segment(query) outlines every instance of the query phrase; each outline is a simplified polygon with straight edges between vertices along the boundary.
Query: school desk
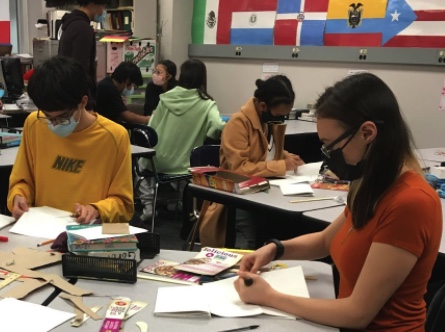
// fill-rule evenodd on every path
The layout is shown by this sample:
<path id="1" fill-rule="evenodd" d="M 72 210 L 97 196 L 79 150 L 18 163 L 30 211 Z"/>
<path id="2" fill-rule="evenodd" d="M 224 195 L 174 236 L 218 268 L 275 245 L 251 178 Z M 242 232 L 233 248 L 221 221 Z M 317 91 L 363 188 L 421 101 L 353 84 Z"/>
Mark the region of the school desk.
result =
<path id="1" fill-rule="evenodd" d="M 125 296 L 136 301 L 148 302 L 148 306 L 125 322 L 125 332 L 136 332 L 140 330 L 134 324 L 139 321 L 147 322 L 149 331 L 170 331 L 199 332 L 218 331 L 243 327 L 253 325 L 261 325 L 256 331 L 273 331 L 277 332 L 286 331 L 339 331 L 337 329 L 316 324 L 303 320 L 290 320 L 274 318 L 264 315 L 254 317 L 234 318 L 227 318 L 213 317 L 209 319 L 195 318 L 188 318 L 156 317 L 153 312 L 155 306 L 158 287 L 173 287 L 182 286 L 170 283 L 139 279 L 136 284 L 126 284 L 113 282 L 79 279 L 76 284 L 77 286 L 94 291 L 100 297 L 84 297 L 83 302 L 89 306 L 100 305 L 104 307 L 99 313 L 103 316 L 112 296 Z M 289 266 L 302 265 L 305 275 L 315 276 L 317 280 L 308 280 L 307 284 L 311 298 L 335 298 L 331 265 L 325 263 L 308 261 L 282 261 Z M 160 254 L 151 260 L 144 260 L 138 267 L 142 267 L 152 264 L 160 259 L 181 262 L 195 256 L 197 252 L 189 252 L 162 250 Z M 62 299 L 58 297 L 50 303 L 49 307 L 70 312 L 74 309 Z M 99 331 L 103 320 L 94 321 L 90 319 L 77 331 Z M 57 332 L 63 332 L 69 329 L 69 323 L 65 323 L 52 331 Z M 59 265 L 55 267 L 61 269 Z"/>
<path id="2" fill-rule="evenodd" d="M 292 135 L 308 133 L 317 133 L 316 123 L 314 122 L 303 121 L 297 120 L 287 120 L 286 122 L 285 120 L 286 128 L 285 135 Z"/>

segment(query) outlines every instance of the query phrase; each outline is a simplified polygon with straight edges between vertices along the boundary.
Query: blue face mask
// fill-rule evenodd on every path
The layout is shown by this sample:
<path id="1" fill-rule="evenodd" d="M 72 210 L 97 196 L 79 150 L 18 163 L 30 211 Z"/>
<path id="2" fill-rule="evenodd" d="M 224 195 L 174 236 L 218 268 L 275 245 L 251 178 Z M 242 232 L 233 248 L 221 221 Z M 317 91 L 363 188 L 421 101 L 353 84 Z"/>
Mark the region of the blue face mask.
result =
<path id="1" fill-rule="evenodd" d="M 69 125 L 61 125 L 59 124 L 55 125 L 51 123 L 47 125 L 51 131 L 58 136 L 63 138 L 69 136 L 75 129 L 79 123 L 80 121 L 80 117 L 78 122 L 77 120 L 77 123 L 73 116 L 71 116 Z"/>
<path id="2" fill-rule="evenodd" d="M 134 87 L 132 86 L 131 90 L 130 90 L 126 88 L 123 90 L 121 94 L 123 95 L 121 96 L 128 96 L 133 95 L 134 91 Z"/>
<path id="3" fill-rule="evenodd" d="M 95 15 L 93 21 L 99 23 L 103 23 L 105 21 L 106 15 L 107 14 L 106 10 L 104 10 L 101 15 L 97 15 L 97 14 Z"/>
<path id="4" fill-rule="evenodd" d="M 1 99 L 4 95 L 5 94 L 5 90 L 4 89 L 0 89 L 0 97 Z"/>

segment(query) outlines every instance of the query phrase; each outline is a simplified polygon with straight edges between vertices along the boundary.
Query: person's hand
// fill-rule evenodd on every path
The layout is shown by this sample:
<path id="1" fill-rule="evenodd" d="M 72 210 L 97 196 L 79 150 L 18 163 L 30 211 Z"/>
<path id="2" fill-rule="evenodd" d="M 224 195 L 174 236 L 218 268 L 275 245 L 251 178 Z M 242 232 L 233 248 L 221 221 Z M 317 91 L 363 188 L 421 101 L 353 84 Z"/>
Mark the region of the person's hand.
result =
<path id="1" fill-rule="evenodd" d="M 27 200 L 23 197 L 19 195 L 16 195 L 13 200 L 13 206 L 12 215 L 17 221 L 25 212 L 29 211 L 29 208 Z"/>
<path id="2" fill-rule="evenodd" d="M 243 272 L 239 271 L 238 274 L 239 278 L 234 281 L 235 288 L 238 293 L 241 300 L 246 303 L 261 305 L 267 305 L 271 297 L 275 291 L 262 277 L 256 274 L 247 272 Z M 245 279 L 252 279 L 252 282 L 250 286 L 245 286 Z"/>
<path id="3" fill-rule="evenodd" d="M 260 269 L 262 267 L 266 265 L 272 261 L 275 256 L 276 250 L 276 244 L 269 244 L 259 249 L 254 252 L 243 257 L 240 266 L 240 271 L 243 272 L 257 273 Z"/>
<path id="4" fill-rule="evenodd" d="M 289 154 L 286 158 L 285 160 L 286 164 L 286 170 L 288 171 L 292 171 L 297 172 L 299 166 L 304 164 L 304 161 L 297 155 L 293 154 Z"/>
<path id="5" fill-rule="evenodd" d="M 79 224 L 88 224 L 95 220 L 99 218 L 99 213 L 97 209 L 94 206 L 90 205 L 82 205 L 78 203 L 76 203 L 74 209 L 74 216 Z"/>

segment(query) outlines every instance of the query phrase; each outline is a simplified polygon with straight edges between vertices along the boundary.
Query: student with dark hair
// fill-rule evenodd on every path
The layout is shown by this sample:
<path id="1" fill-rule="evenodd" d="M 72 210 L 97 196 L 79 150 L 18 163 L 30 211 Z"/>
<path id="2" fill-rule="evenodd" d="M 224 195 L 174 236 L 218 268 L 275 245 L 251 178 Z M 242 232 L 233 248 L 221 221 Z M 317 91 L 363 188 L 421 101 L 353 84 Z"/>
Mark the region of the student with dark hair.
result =
<path id="1" fill-rule="evenodd" d="M 232 171 L 243 174 L 265 177 L 282 176 L 288 171 L 296 171 L 299 165 L 304 163 L 299 157 L 284 150 L 284 138 L 286 126 L 283 122 L 285 118 L 290 112 L 294 104 L 295 96 L 290 80 L 285 75 L 275 75 L 264 81 L 259 79 L 255 82 L 257 87 L 252 98 L 242 107 L 240 111 L 232 115 L 224 130 L 221 138 L 220 157 L 220 167 Z M 264 218 L 252 212 L 237 209 L 236 228 L 242 235 L 246 242 L 247 249 L 256 249 L 264 242 L 260 233 L 260 226 Z M 200 230 L 200 240 L 206 245 L 218 245 L 220 235 L 214 225 L 202 223 Z"/>
<path id="2" fill-rule="evenodd" d="M 95 95 L 96 91 L 96 42 L 95 33 L 90 24 L 91 21 L 102 22 L 105 20 L 106 12 L 106 8 L 109 4 L 111 0 L 76 0 L 80 7 L 79 9 L 74 9 L 71 13 L 65 14 L 62 18 L 61 32 L 58 51 L 59 55 L 71 57 L 80 62 L 89 75 L 91 87 L 89 95 L 90 99 Z M 94 107 L 90 100 L 87 109 L 91 110 Z"/>
<path id="3" fill-rule="evenodd" d="M 122 97 L 129 96 L 134 93 L 134 88 L 143 85 L 143 80 L 142 75 L 139 67 L 135 64 L 131 62 L 121 62 L 115 69 L 110 78 L 108 76 L 98 83 L 96 100 L 95 111 L 113 121 L 120 123 L 124 122 L 132 124 L 147 124 L 150 117 L 137 114 L 128 110 L 124 102 Z"/>
<path id="4" fill-rule="evenodd" d="M 132 217 L 134 212 L 131 161 L 131 148 L 127 131 L 121 126 L 103 117 L 85 109 L 88 99 L 88 77 L 81 64 L 72 58 L 57 56 L 48 60 L 35 71 L 29 82 L 28 89 L 29 95 L 39 110 L 29 115 L 25 121 L 22 141 L 11 173 L 7 203 L 12 215 L 17 219 L 32 206 L 48 206 L 73 212 L 79 223 L 88 223 L 95 219 L 99 219 L 103 222 L 128 222 Z"/>
<path id="5" fill-rule="evenodd" d="M 294 104 L 295 96 L 291 83 L 285 75 L 275 75 L 264 81 L 259 79 L 255 82 L 257 87 L 252 98 L 243 106 L 239 112 L 233 114 L 225 129 L 221 139 L 220 161 L 222 168 L 244 174 L 266 177 L 279 176 L 285 175 L 286 171 L 296 171 L 303 162 L 298 156 L 283 150 L 285 129 L 284 119 L 290 112 Z"/>
<path id="6" fill-rule="evenodd" d="M 326 155 L 328 164 L 338 171 L 344 171 L 352 181 L 345 210 L 323 231 L 297 237 L 283 242 L 274 239 L 257 251 L 243 258 L 239 274 L 240 278 L 234 283 L 243 302 L 264 305 L 285 311 L 307 320 L 326 325 L 356 330 L 377 331 L 424 331 L 426 312 L 424 296 L 429 278 L 438 253 L 442 231 L 442 216 L 440 199 L 435 191 L 426 182 L 412 147 L 410 131 L 402 117 L 396 98 L 388 86 L 380 78 L 368 73 L 349 76 L 326 90 L 316 102 L 316 112 L 318 136 L 323 143 L 322 152 Z M 317 259 L 330 255 L 339 271 L 340 279 L 338 299 L 299 298 L 281 293 L 271 288 L 256 272 L 263 266 L 276 259 Z M 242 278 L 252 278 L 253 284 L 246 288 Z"/>
<path id="7" fill-rule="evenodd" d="M 193 59 L 184 62 L 181 66 L 181 71 L 178 86 L 160 96 L 160 101 L 148 124 L 158 132 L 158 141 L 155 159 L 157 171 L 162 173 L 175 174 L 187 174 L 189 165 L 190 153 L 194 147 L 202 145 L 206 138 L 219 139 L 225 124 L 222 120 L 216 104 L 207 94 L 206 79 L 206 65 L 199 60 Z M 143 201 L 144 209 L 143 220 L 150 218 L 152 213 L 151 198 L 152 192 L 152 185 L 142 186 L 140 191 L 149 199 Z M 141 157 L 140 165 L 144 168 L 149 168 L 149 162 Z M 146 185 L 147 181 L 142 181 Z"/>
<path id="8" fill-rule="evenodd" d="M 177 69 L 176 64 L 169 60 L 161 60 L 156 66 L 153 71 L 152 81 L 148 83 L 146 89 L 145 94 L 144 115 L 151 115 L 156 108 L 160 100 L 160 95 L 172 89 L 177 86 L 178 82 L 176 79 Z"/>

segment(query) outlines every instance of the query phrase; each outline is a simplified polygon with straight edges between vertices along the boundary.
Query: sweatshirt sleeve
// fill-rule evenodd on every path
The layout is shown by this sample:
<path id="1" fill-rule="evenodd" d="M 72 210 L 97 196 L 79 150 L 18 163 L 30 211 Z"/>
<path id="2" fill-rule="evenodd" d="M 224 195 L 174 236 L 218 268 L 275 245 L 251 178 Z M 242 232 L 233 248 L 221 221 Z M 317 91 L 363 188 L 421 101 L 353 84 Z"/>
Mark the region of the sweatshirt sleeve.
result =
<path id="1" fill-rule="evenodd" d="M 34 163 L 30 141 L 33 141 L 28 138 L 32 124 L 31 123 L 32 116 L 31 114 L 25 122 L 23 134 L 21 143 L 19 147 L 15 162 L 11 172 L 9 183 L 9 188 L 7 202 L 8 208 L 12 213 L 13 205 L 14 196 L 19 195 L 25 198 L 30 206 L 34 206 L 35 196 L 34 169 Z"/>
<path id="2" fill-rule="evenodd" d="M 213 139 L 219 139 L 221 136 L 221 134 L 226 123 L 222 120 L 216 104 L 214 101 L 210 101 L 212 102 L 208 115 L 208 127 L 207 131 L 206 136 Z"/>
<path id="3" fill-rule="evenodd" d="M 131 158 L 131 147 L 128 135 L 125 133 L 121 137 L 117 155 L 113 169 L 113 177 L 109 187 L 108 196 L 104 199 L 97 202 L 89 203 L 98 209 L 101 219 L 103 223 L 118 222 L 129 222 L 133 216 L 134 212 L 133 187 L 132 180 L 132 172 L 131 167 L 132 163 Z"/>
<path id="4" fill-rule="evenodd" d="M 286 172 L 286 167 L 285 160 L 258 161 L 249 159 L 249 149 L 256 149 L 251 144 L 249 137 L 249 128 L 246 127 L 246 123 L 239 117 L 236 117 L 229 120 L 223 132 L 222 137 L 221 146 L 222 156 L 225 161 L 226 167 L 229 170 L 240 173 L 250 175 L 266 177 L 277 176 L 283 176 Z"/>

